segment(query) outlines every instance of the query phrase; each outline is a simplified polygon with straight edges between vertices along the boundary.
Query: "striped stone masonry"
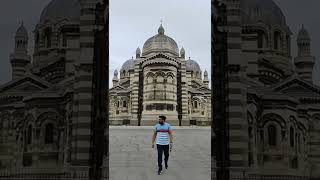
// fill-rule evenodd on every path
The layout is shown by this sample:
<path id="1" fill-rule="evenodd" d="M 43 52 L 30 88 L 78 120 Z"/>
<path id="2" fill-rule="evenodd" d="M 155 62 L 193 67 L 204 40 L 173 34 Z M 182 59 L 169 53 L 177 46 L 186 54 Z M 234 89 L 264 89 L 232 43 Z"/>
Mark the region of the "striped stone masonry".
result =
<path id="1" fill-rule="evenodd" d="M 229 78 L 227 87 L 228 97 L 229 102 L 240 102 L 237 104 L 229 104 L 227 109 L 229 125 L 230 129 L 229 128 L 230 167 L 230 177 L 240 175 L 241 171 L 246 169 L 248 165 L 248 133 L 247 135 L 248 127 L 247 129 L 248 124 L 246 114 L 247 97 L 246 85 L 242 83 L 244 79 L 246 71 L 246 60 L 242 57 L 241 38 L 241 25 L 240 0 L 226 0 L 227 7 L 227 11 L 228 41 L 228 78 Z M 236 69 L 232 68 L 236 66 Z"/>
<path id="2" fill-rule="evenodd" d="M 183 126 L 190 125 L 190 121 L 188 117 L 188 93 L 187 89 L 188 83 L 187 85 L 186 68 L 186 62 L 185 60 L 181 60 L 181 70 L 180 68 L 181 74 L 181 91 L 182 115 L 182 120 L 181 125 Z"/>
<path id="3" fill-rule="evenodd" d="M 79 0 L 81 5 L 80 26 L 80 50 L 81 48 L 80 56 L 75 67 L 75 77 L 76 81 L 74 85 L 74 97 L 73 112 L 74 112 L 72 124 L 72 157 L 71 162 L 72 166 L 88 166 L 90 158 L 90 137 L 91 135 L 92 107 L 90 103 L 88 103 L 92 101 L 92 79 L 93 71 L 94 43 L 94 36 L 95 20 L 95 8 L 97 1 L 95 0 Z"/>

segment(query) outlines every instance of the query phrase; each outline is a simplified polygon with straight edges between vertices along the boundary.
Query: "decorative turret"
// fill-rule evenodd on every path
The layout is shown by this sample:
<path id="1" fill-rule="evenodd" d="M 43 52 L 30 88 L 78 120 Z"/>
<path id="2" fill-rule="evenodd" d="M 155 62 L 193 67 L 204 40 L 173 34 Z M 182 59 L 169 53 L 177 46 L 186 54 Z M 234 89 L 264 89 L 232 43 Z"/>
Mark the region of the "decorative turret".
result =
<path id="1" fill-rule="evenodd" d="M 118 72 L 116 69 L 114 72 L 114 76 L 112 81 L 113 83 L 113 87 L 117 85 L 119 81 L 118 76 Z"/>
<path id="2" fill-rule="evenodd" d="M 302 79 L 307 81 L 312 82 L 312 74 L 315 61 L 315 57 L 311 56 L 310 44 L 311 40 L 310 36 L 306 29 L 305 29 L 303 25 L 302 26 L 302 27 L 298 34 L 297 40 L 298 50 L 298 55 L 294 60 L 294 62 L 298 76 Z"/>
<path id="3" fill-rule="evenodd" d="M 164 29 L 162 25 L 162 23 L 158 29 L 158 34 L 164 35 L 165 30 Z"/>
<path id="4" fill-rule="evenodd" d="M 17 79 L 21 77 L 25 74 L 26 70 L 26 66 L 29 64 L 31 59 L 29 55 L 28 54 L 28 33 L 22 22 L 20 27 L 17 29 L 15 37 L 15 46 L 14 51 L 11 55 L 10 53 L 10 60 L 12 68 L 12 78 L 13 80 Z"/>
<path id="5" fill-rule="evenodd" d="M 299 49 L 298 50 L 298 57 L 304 57 L 311 56 L 310 47 L 310 40 L 311 42 L 310 36 L 306 29 L 305 30 L 304 25 L 302 25 L 302 27 L 300 31 L 299 32 L 297 39 L 297 44 Z"/>
<path id="6" fill-rule="evenodd" d="M 185 59 L 185 49 L 182 47 L 180 51 L 180 57 L 184 59 Z"/>
<path id="7" fill-rule="evenodd" d="M 203 82 L 206 87 L 208 87 L 209 84 L 208 73 L 205 69 Z"/>
<path id="8" fill-rule="evenodd" d="M 136 58 L 140 58 L 141 56 L 141 51 L 139 47 L 136 49 Z"/>

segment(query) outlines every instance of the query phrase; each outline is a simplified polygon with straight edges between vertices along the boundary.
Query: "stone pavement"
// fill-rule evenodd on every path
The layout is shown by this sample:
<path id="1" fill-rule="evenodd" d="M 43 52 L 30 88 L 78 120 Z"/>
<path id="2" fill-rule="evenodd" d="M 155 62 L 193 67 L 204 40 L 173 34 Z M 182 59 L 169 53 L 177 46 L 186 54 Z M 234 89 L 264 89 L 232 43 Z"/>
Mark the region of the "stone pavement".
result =
<path id="1" fill-rule="evenodd" d="M 151 146 L 151 142 L 153 131 L 152 127 L 140 127 L 120 126 L 118 127 L 110 127 L 109 136 L 110 157 L 109 161 L 110 169 L 110 180 L 190 180 L 208 180 L 211 178 L 210 145 L 211 132 L 210 127 L 174 127 L 174 144 L 173 151 L 170 153 L 168 165 L 169 166 L 168 170 L 164 170 L 162 175 L 157 175 L 157 153 L 156 148 L 152 149 Z"/>

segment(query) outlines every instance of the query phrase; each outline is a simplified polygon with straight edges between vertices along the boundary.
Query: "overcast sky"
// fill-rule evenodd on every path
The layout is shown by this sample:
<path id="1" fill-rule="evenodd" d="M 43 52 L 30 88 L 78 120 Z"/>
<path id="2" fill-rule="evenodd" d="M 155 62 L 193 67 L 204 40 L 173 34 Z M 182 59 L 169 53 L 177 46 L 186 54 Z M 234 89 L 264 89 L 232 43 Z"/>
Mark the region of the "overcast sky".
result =
<path id="1" fill-rule="evenodd" d="M 160 1 L 152 0 L 110 0 L 110 78 L 112 78 L 114 69 L 120 69 L 123 62 L 135 55 L 135 51 L 138 46 L 142 49 L 144 42 L 150 37 L 155 35 L 162 19 L 165 30 L 165 34 L 175 39 L 178 44 L 179 48 L 184 47 L 186 51 L 186 56 L 199 62 L 202 70 L 206 69 L 210 72 L 210 0 L 203 0 L 199 1 L 189 0 L 164 0 Z M 35 26 L 39 19 L 42 10 L 50 0 L 30 0 L 26 1 L 16 0 L 7 0 L 1 3 L 0 10 L 0 84 L 11 80 L 11 69 L 9 61 L 9 55 L 12 51 L 14 46 L 14 34 L 22 20 L 29 31 L 29 40 L 30 50 L 32 50 L 33 42 L 33 31 Z M 320 47 L 320 19 L 317 15 L 320 2 L 317 0 L 309 0 L 305 1 L 297 0 L 275 0 L 279 5 L 286 16 L 287 22 L 293 32 L 292 41 L 292 57 L 296 56 L 296 35 L 303 23 L 309 32 L 312 39 L 312 52 L 317 58 L 317 63 L 320 59 L 320 52 L 317 47 Z M 318 70 L 320 71 L 320 63 L 318 63 Z M 320 74 L 315 76 L 320 80 Z"/>
<path id="2" fill-rule="evenodd" d="M 179 49 L 183 46 L 186 52 L 186 58 L 190 57 L 192 59 L 197 61 L 203 72 L 206 68 L 210 75 L 211 63 L 211 44 L 211 11 L 211 0 L 205 0 L 198 1 L 190 0 L 163 0 L 159 1 L 153 0 L 110 0 L 110 79 L 112 79 L 114 70 L 119 70 L 124 62 L 134 56 L 135 59 L 135 52 L 138 46 L 142 49 L 143 45 L 147 39 L 157 34 L 161 19 L 165 30 L 165 34 L 171 37 L 177 42 Z"/>

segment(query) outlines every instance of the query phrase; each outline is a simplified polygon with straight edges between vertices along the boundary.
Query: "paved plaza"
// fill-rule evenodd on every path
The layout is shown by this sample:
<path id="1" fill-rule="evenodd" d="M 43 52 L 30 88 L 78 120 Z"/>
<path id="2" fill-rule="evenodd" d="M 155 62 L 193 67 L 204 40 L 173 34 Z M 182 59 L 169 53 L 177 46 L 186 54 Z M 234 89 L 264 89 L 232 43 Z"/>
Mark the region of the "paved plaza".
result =
<path id="1" fill-rule="evenodd" d="M 109 161 L 110 165 L 110 180 L 173 180 L 209 180 L 211 176 L 210 147 L 210 127 L 174 127 L 174 146 L 169 158 L 169 169 L 164 171 L 162 175 L 157 175 L 157 150 L 151 148 L 151 142 L 153 131 L 152 127 L 137 127 L 121 126 L 119 127 L 110 127 L 109 137 L 110 157 Z"/>

